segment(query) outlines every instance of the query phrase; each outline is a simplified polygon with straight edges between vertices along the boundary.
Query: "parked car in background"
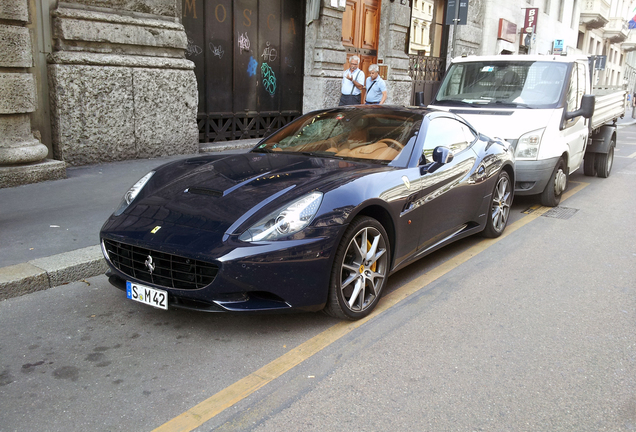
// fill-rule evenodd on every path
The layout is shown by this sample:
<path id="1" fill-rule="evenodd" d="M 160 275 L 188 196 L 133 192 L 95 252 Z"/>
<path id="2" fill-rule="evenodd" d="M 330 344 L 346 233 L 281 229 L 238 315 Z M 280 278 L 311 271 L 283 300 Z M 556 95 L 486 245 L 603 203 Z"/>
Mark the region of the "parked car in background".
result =
<path id="1" fill-rule="evenodd" d="M 513 151 L 507 142 L 482 135 L 457 115 L 424 109 L 380 106 L 357 106 L 311 112 L 277 131 L 246 154 L 202 156 L 169 163 L 149 173 L 127 192 L 119 209 L 106 221 L 100 233 L 103 251 L 110 268 L 110 283 L 126 291 L 128 298 L 159 308 L 182 308 L 213 312 L 283 311 L 292 309 L 312 311 L 322 310 L 341 319 L 359 319 L 369 314 L 378 303 L 390 274 L 451 242 L 478 232 L 493 238 L 504 232 L 512 200 L 515 176 Z"/>

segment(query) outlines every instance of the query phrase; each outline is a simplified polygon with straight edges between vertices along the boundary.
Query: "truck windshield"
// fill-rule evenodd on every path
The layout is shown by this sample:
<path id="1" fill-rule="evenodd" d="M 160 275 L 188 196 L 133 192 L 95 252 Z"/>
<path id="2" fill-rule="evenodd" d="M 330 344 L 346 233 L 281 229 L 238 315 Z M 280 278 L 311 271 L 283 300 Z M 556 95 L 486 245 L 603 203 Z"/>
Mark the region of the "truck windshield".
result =
<path id="1" fill-rule="evenodd" d="M 490 105 L 494 107 L 545 108 L 557 107 L 561 101 L 564 88 L 564 83 L 568 66 L 566 63 L 559 63 L 547 61 L 523 61 L 513 62 L 509 61 L 491 62 L 477 61 L 453 64 L 447 73 L 432 105 L 469 106 L 477 106 Z"/>

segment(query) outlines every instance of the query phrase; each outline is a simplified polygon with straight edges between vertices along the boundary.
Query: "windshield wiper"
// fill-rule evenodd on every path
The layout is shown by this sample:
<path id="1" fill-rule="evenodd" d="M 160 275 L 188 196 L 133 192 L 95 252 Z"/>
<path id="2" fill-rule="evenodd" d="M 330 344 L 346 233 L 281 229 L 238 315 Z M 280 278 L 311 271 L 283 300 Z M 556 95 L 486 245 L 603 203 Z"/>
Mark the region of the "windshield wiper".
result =
<path id="1" fill-rule="evenodd" d="M 257 148 L 251 151 L 254 152 L 269 153 L 273 153 L 273 150 L 266 148 Z"/>
<path id="2" fill-rule="evenodd" d="M 533 109 L 534 108 L 524 103 L 516 102 L 506 102 L 497 100 L 490 103 L 491 104 L 500 105 L 508 107 L 520 107 L 524 108 Z"/>
<path id="3" fill-rule="evenodd" d="M 455 100 L 447 99 L 445 100 L 437 100 L 430 104 L 433 105 L 437 105 L 458 106 L 463 106 L 478 107 L 482 105 L 483 104 L 477 104 L 473 102 L 469 102 L 462 100 Z M 484 101 L 485 104 L 489 101 Z"/>

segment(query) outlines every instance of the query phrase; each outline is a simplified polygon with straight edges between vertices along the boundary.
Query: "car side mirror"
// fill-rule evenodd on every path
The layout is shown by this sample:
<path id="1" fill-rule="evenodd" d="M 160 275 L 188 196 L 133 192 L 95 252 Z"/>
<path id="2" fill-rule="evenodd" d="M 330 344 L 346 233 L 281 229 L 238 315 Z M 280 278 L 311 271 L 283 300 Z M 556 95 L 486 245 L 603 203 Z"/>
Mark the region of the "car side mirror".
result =
<path id="1" fill-rule="evenodd" d="M 453 152 L 449 148 L 441 146 L 437 146 L 433 151 L 433 161 L 442 165 L 450 162 L 453 160 L 454 156 Z"/>
<path id="2" fill-rule="evenodd" d="M 580 109 L 570 112 L 566 112 L 565 119 L 568 120 L 581 116 L 587 119 L 591 118 L 593 114 L 595 106 L 595 96 L 593 95 L 587 94 L 582 96 Z"/>
<path id="3" fill-rule="evenodd" d="M 439 146 L 434 149 L 432 154 L 433 162 L 428 166 L 426 172 L 431 173 L 438 169 L 445 164 L 450 163 L 454 158 L 454 153 L 448 148 L 443 146 Z"/>

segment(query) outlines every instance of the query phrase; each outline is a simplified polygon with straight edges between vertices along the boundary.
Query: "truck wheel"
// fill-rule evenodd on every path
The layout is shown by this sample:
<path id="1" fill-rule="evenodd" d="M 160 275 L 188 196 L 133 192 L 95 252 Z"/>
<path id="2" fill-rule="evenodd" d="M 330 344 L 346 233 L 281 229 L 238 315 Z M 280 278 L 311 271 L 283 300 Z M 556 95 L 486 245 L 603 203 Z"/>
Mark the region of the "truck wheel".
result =
<path id="1" fill-rule="evenodd" d="M 610 144 L 610 148 L 608 154 L 598 154 L 596 158 L 596 168 L 598 177 L 607 178 L 610 174 L 613 163 L 614 153 L 614 143 L 613 140 Z"/>
<path id="2" fill-rule="evenodd" d="M 584 174 L 587 176 L 595 176 L 597 175 L 596 164 L 596 153 L 586 153 L 584 157 Z"/>
<path id="3" fill-rule="evenodd" d="M 566 168 L 564 160 L 561 158 L 557 163 L 551 176 L 549 181 L 541 195 L 541 205 L 549 207 L 556 207 L 560 202 L 562 194 L 566 189 L 568 180 L 566 172 Z"/>

